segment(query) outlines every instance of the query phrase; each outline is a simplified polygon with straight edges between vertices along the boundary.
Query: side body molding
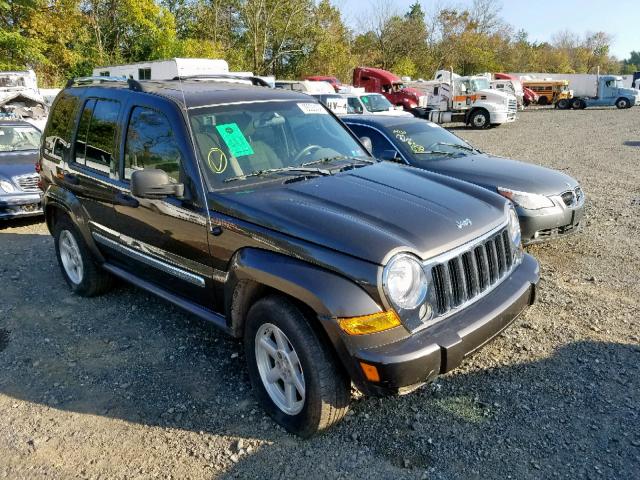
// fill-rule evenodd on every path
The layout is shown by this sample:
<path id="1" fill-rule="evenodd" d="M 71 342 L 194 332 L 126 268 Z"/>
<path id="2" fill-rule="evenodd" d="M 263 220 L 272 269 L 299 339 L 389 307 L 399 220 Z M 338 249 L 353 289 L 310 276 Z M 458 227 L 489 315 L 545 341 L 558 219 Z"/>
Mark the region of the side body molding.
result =
<path id="1" fill-rule="evenodd" d="M 247 248 L 236 253 L 231 262 L 228 279 L 225 286 L 225 297 L 227 301 L 227 310 L 236 332 L 237 322 L 244 317 L 234 304 L 243 303 L 240 298 L 245 298 L 242 291 L 246 285 L 257 283 L 275 289 L 302 301 L 312 309 L 320 317 L 330 318 L 359 316 L 380 312 L 381 308 L 360 286 L 338 275 L 304 261 L 277 253 L 259 249 Z"/>

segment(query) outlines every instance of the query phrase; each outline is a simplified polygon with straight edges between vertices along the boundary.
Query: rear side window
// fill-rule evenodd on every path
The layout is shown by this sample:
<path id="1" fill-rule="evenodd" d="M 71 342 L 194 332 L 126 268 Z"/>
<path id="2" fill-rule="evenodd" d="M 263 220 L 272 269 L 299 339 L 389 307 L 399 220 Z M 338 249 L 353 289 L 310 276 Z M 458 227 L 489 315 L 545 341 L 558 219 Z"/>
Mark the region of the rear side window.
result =
<path id="1" fill-rule="evenodd" d="M 143 107 L 135 107 L 132 111 L 127 133 L 125 151 L 124 178 L 128 180 L 134 171 L 146 168 L 154 168 L 164 170 L 175 182 L 179 181 L 180 166 L 182 158 L 171 124 L 164 114 L 152 109 Z"/>
<path id="2" fill-rule="evenodd" d="M 105 174 L 114 176 L 117 170 L 117 163 L 115 159 L 117 123 L 120 107 L 120 102 L 102 99 L 89 99 L 85 105 L 79 123 L 75 149 L 75 162 Z"/>
<path id="3" fill-rule="evenodd" d="M 63 158 L 66 151 L 70 150 L 73 126 L 73 121 L 76 115 L 79 100 L 76 96 L 63 93 L 56 101 L 51 111 L 49 123 L 46 130 L 44 143 L 45 153 L 59 160 Z"/>

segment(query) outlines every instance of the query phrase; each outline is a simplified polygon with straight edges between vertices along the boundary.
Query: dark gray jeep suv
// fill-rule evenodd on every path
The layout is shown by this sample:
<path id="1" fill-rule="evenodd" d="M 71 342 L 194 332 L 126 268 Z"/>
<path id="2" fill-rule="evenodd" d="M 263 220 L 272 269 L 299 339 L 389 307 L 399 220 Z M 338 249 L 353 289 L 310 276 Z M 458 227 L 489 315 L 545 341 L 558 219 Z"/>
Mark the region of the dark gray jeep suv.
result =
<path id="1" fill-rule="evenodd" d="M 503 197 L 468 183 L 405 166 L 374 162 L 356 137 L 323 106 L 307 95 L 255 86 L 246 80 L 204 78 L 158 82 L 139 82 L 94 78 L 71 82 L 55 101 L 44 136 L 40 167 L 45 192 L 44 209 L 63 275 L 73 292 L 86 297 L 104 292 L 116 276 L 174 303 L 244 341 L 248 370 L 255 393 L 272 418 L 289 430 L 306 437 L 337 422 L 348 410 L 351 381 L 365 394 L 403 393 L 457 366 L 463 358 L 495 336 L 532 303 L 539 274 L 537 262 L 521 250 L 518 220 L 512 205 Z"/>

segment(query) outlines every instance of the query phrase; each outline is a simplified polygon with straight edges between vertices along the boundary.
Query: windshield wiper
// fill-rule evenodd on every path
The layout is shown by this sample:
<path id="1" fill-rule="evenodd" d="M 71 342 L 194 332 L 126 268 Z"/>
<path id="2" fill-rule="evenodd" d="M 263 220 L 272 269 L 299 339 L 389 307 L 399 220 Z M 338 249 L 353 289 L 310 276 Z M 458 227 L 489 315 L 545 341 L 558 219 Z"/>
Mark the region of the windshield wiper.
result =
<path id="1" fill-rule="evenodd" d="M 333 174 L 329 170 L 318 168 L 305 168 L 305 166 L 299 166 L 297 167 L 285 167 L 265 169 L 256 171 L 241 175 L 230 177 L 224 180 L 225 183 L 239 180 L 243 180 L 250 177 L 268 175 L 276 173 L 310 173 L 325 176 Z"/>
<path id="2" fill-rule="evenodd" d="M 321 158 L 321 159 L 311 161 L 301 164 L 301 167 L 306 167 L 312 165 L 328 163 L 335 161 L 346 160 L 352 160 L 367 163 L 372 163 L 370 164 L 377 163 L 371 159 L 365 158 L 353 157 L 341 155 L 337 155 L 339 156 Z"/>
<path id="3" fill-rule="evenodd" d="M 467 151 L 474 152 L 478 151 L 475 148 L 461 144 L 457 144 L 445 142 L 438 142 L 431 145 L 432 146 L 447 146 L 456 148 L 461 149 Z"/>
<path id="4" fill-rule="evenodd" d="M 435 154 L 439 155 L 452 156 L 457 155 L 457 153 L 437 150 L 424 150 L 426 151 L 418 152 L 413 152 L 413 154 Z"/>

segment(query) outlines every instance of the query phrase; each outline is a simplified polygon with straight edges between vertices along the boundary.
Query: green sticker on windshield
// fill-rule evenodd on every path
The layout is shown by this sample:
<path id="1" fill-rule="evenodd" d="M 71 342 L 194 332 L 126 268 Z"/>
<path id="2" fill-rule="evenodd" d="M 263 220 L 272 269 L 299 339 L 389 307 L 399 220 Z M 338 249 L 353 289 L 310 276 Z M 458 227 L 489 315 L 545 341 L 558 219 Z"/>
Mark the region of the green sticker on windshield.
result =
<path id="1" fill-rule="evenodd" d="M 218 132 L 226 144 L 231 154 L 236 157 L 245 156 L 255 154 L 251 146 L 236 123 L 225 124 L 216 126 Z"/>

